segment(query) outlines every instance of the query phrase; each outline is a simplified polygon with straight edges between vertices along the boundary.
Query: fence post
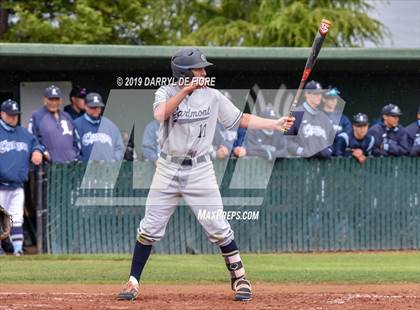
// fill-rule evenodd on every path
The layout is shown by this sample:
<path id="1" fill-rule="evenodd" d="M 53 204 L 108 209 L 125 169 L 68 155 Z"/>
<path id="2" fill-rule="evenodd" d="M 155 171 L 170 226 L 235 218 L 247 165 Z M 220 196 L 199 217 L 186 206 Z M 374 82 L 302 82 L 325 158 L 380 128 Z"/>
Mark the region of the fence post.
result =
<path id="1" fill-rule="evenodd" d="M 43 200 L 44 202 L 43 193 L 43 181 L 44 173 L 43 164 L 36 167 L 36 217 L 37 229 L 36 233 L 37 245 L 37 253 L 40 254 L 44 253 L 44 247 L 43 243 L 44 237 L 44 223 L 43 219 L 44 211 L 44 207 Z"/>

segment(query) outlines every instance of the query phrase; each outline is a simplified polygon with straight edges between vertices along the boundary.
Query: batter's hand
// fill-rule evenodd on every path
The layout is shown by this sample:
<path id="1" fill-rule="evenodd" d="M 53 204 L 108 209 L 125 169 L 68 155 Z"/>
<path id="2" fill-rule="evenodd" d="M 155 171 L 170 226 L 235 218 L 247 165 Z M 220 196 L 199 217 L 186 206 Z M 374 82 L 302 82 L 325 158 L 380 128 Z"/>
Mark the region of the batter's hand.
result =
<path id="1" fill-rule="evenodd" d="M 234 152 L 234 153 L 238 158 L 246 156 L 247 153 L 245 148 L 238 146 L 240 147 L 235 147 Z"/>
<path id="2" fill-rule="evenodd" d="M 190 94 L 195 90 L 200 88 L 204 88 L 208 86 L 205 84 L 205 80 L 194 79 L 194 77 L 191 82 L 187 84 L 185 84 L 185 86 L 182 90 L 186 92 L 188 94 Z"/>
<path id="3" fill-rule="evenodd" d="M 275 125 L 275 129 L 279 131 L 286 131 L 290 129 L 293 125 L 295 120 L 295 118 L 291 116 L 284 116 L 277 120 L 277 122 Z"/>
<path id="4" fill-rule="evenodd" d="M 217 157 L 220 159 L 222 159 L 226 158 L 229 154 L 229 149 L 225 146 L 224 145 L 220 145 L 219 148 L 216 153 L 217 153 Z"/>

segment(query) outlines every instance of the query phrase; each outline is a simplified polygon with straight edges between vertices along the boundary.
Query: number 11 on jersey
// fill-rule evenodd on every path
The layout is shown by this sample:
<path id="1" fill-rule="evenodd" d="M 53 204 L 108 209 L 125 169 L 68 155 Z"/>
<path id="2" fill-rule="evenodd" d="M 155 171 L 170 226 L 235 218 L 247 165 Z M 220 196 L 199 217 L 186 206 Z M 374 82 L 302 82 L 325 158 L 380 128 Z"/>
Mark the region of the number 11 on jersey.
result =
<path id="1" fill-rule="evenodd" d="M 200 124 L 200 131 L 198 137 L 199 138 L 205 137 L 206 135 L 206 125 L 208 124 Z"/>

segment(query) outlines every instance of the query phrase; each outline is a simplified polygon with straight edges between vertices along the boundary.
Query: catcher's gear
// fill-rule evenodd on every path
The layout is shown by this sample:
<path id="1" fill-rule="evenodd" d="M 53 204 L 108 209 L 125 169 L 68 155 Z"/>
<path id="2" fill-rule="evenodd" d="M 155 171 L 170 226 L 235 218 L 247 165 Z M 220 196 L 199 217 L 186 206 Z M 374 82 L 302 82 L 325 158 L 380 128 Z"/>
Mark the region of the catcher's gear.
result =
<path id="1" fill-rule="evenodd" d="M 0 207 L 0 240 L 3 240 L 9 237 L 12 226 L 12 218 L 10 214 L 1 206 Z"/>

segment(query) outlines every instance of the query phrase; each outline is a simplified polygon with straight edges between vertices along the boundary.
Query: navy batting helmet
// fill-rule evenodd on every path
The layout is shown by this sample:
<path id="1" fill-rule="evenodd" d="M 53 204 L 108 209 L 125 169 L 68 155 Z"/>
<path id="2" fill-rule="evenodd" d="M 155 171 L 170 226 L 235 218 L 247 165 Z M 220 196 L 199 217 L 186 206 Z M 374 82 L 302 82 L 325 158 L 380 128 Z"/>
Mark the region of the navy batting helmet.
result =
<path id="1" fill-rule="evenodd" d="M 202 68 L 213 65 L 212 63 L 208 62 L 204 54 L 197 48 L 183 48 L 174 55 L 171 60 L 171 67 L 174 77 L 178 79 L 184 77 L 193 78 L 193 74 L 191 69 Z"/>
<path id="2" fill-rule="evenodd" d="M 360 126 L 367 125 L 369 124 L 368 117 L 366 114 L 363 113 L 359 113 L 353 116 L 353 125 Z"/>
<path id="3" fill-rule="evenodd" d="M 382 115 L 399 116 L 403 115 L 399 107 L 398 106 L 391 103 L 386 105 L 382 108 L 381 114 L 382 112 Z"/>

